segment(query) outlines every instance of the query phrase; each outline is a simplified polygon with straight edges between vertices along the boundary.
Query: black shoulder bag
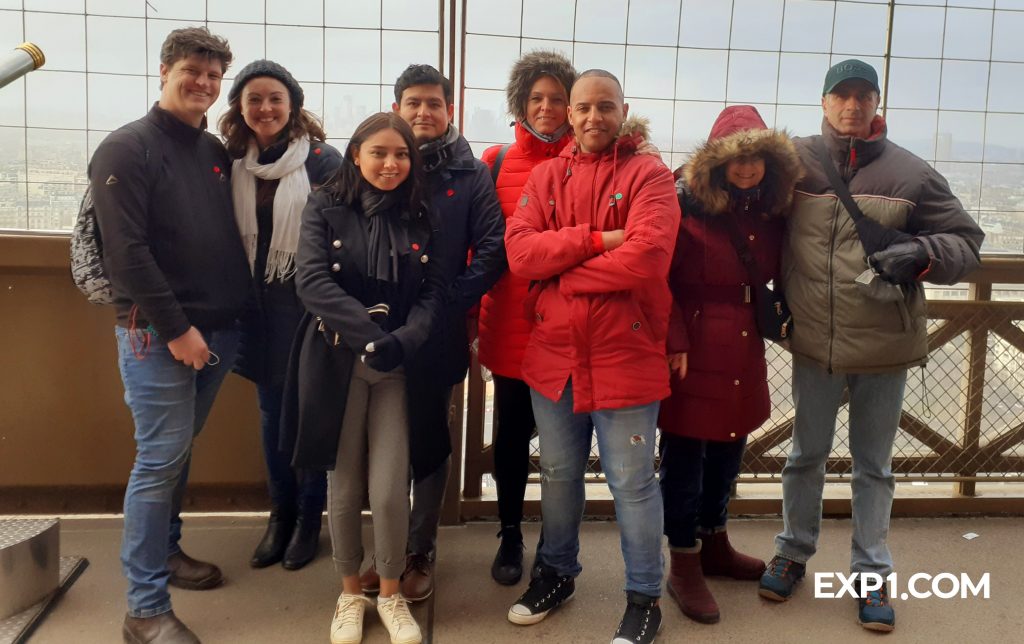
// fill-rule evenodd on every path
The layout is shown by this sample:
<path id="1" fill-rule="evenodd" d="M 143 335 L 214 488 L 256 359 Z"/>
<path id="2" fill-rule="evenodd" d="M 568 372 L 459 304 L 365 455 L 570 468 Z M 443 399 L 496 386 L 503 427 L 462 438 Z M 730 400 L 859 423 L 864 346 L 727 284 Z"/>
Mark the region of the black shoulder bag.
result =
<path id="1" fill-rule="evenodd" d="M 768 287 L 748 245 L 731 215 L 725 214 L 726 226 L 732 243 L 740 259 L 747 271 L 750 284 L 748 288 L 752 291 L 756 325 L 760 334 L 764 338 L 778 342 L 785 340 L 791 335 L 794 327 L 792 315 L 781 290 Z"/>

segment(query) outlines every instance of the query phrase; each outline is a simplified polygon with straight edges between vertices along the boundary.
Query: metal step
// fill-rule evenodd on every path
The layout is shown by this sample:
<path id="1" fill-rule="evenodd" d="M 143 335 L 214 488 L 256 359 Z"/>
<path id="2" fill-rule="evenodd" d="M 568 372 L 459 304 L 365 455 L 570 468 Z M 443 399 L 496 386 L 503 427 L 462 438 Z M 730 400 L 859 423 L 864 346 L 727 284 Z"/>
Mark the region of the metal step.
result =
<path id="1" fill-rule="evenodd" d="M 0 523 L 0 621 L 21 612 L 39 602 L 56 590 L 59 585 L 60 550 L 59 545 L 59 521 L 55 519 L 2 519 Z"/>
<path id="2" fill-rule="evenodd" d="M 32 606 L 4 620 L 0 620 L 0 644 L 25 644 L 47 615 L 56 602 L 77 579 L 87 567 L 89 563 L 86 558 L 79 556 L 60 556 L 60 585 L 56 591 Z"/>

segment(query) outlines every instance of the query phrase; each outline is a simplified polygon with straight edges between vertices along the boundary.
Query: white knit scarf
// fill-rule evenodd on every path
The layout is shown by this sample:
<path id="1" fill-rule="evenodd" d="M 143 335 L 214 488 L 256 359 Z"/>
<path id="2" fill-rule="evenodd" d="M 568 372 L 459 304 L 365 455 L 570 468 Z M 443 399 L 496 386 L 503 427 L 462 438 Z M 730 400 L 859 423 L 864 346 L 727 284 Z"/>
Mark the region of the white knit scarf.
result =
<path id="1" fill-rule="evenodd" d="M 258 228 L 256 212 L 257 178 L 265 180 L 280 180 L 273 201 L 273 228 L 264 279 L 268 284 L 276 278 L 283 281 L 292 277 L 295 272 L 294 259 L 299 237 L 301 213 L 306 203 L 311 187 L 304 165 L 310 149 L 310 143 L 307 138 L 291 140 L 284 154 L 274 163 L 262 165 L 257 162 L 258 150 L 256 143 L 251 140 L 245 157 L 234 160 L 232 174 L 232 191 L 236 220 L 246 251 L 251 271 L 253 272 L 257 246 Z"/>

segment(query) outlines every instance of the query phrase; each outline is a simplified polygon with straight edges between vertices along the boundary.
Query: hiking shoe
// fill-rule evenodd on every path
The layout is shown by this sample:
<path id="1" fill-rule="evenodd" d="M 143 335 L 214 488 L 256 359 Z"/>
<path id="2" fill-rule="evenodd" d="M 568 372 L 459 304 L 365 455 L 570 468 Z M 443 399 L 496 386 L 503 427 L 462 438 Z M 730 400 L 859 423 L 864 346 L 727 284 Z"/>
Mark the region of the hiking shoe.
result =
<path id="1" fill-rule="evenodd" d="M 527 590 L 508 611 L 508 620 L 513 623 L 521 625 L 531 625 L 542 621 L 548 613 L 563 603 L 572 599 L 575 589 L 574 577 L 568 576 L 559 576 L 549 566 L 539 566 L 539 575 L 532 579 Z"/>
<path id="2" fill-rule="evenodd" d="M 524 547 L 522 533 L 517 525 L 503 527 L 497 535 L 501 538 L 499 548 L 492 564 L 491 573 L 493 579 L 498 583 L 504 585 L 515 585 L 521 580 L 523 569 L 522 565 L 524 553 Z"/>
<path id="3" fill-rule="evenodd" d="M 419 644 L 422 640 L 421 631 L 410 612 L 408 602 L 399 592 L 391 596 L 378 598 L 377 609 L 382 622 L 389 633 L 391 644 Z"/>
<path id="4" fill-rule="evenodd" d="M 622 619 L 616 631 L 612 644 L 649 644 L 654 641 L 662 625 L 662 617 L 658 598 L 631 591 L 627 593 L 627 605 Z"/>
<path id="5" fill-rule="evenodd" d="M 433 563 L 428 555 L 413 553 L 408 553 L 406 561 L 406 568 L 401 577 L 401 593 L 408 602 L 417 602 L 427 599 L 432 593 L 434 588 L 433 579 Z"/>
<path id="6" fill-rule="evenodd" d="M 805 565 L 777 555 L 768 564 L 766 569 L 761 577 L 758 591 L 759 595 L 767 599 L 780 602 L 788 600 L 792 594 L 795 585 L 805 576 Z"/>
<path id="7" fill-rule="evenodd" d="M 865 629 L 882 632 L 894 631 L 895 623 L 894 609 L 891 605 L 887 586 L 883 585 L 881 589 L 874 591 L 869 591 L 866 596 L 858 599 L 859 608 L 858 613 L 858 621 Z"/>
<path id="8" fill-rule="evenodd" d="M 338 599 L 334 616 L 331 623 L 330 640 L 332 644 L 358 644 L 362 641 L 364 614 L 367 605 L 372 605 L 372 601 L 364 595 L 348 594 L 343 592 Z"/>

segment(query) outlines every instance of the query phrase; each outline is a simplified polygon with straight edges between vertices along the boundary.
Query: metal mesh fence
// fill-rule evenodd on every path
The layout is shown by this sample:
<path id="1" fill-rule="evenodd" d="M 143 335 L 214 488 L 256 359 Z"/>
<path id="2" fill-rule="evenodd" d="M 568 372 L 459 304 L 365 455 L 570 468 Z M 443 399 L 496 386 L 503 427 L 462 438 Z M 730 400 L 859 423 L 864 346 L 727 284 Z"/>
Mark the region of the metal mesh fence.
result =
<path id="1" fill-rule="evenodd" d="M 902 415 L 893 450 L 893 470 L 899 480 L 1024 480 L 1024 307 L 1019 291 L 996 292 L 997 301 L 940 300 L 930 303 L 929 358 L 927 365 L 909 370 Z M 769 389 L 772 400 L 771 416 L 764 425 L 749 436 L 740 482 L 777 482 L 791 446 L 793 410 L 790 384 L 792 369 L 790 354 L 777 345 L 769 344 L 767 351 Z M 848 410 L 845 401 L 838 414 L 833 449 L 825 472 L 832 481 L 850 478 L 852 467 L 849 444 Z M 587 472 L 588 483 L 602 480 L 599 456 L 594 440 Z M 492 389 L 487 386 L 484 445 L 491 444 Z M 535 435 L 531 445 L 531 479 L 539 482 L 538 441 Z M 491 472 L 490 453 L 479 471 Z"/>

